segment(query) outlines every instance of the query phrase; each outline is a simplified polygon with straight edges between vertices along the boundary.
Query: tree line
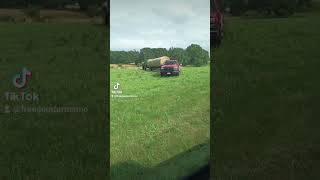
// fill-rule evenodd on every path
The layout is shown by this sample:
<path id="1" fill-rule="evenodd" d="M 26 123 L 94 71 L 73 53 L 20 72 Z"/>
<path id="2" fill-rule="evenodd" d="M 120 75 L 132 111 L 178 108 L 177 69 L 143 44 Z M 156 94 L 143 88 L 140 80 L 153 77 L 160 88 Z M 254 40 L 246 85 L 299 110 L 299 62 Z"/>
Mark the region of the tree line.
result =
<path id="1" fill-rule="evenodd" d="M 139 66 L 142 62 L 146 62 L 148 59 L 152 59 L 157 58 L 163 56 L 167 56 L 171 58 L 169 59 L 174 59 L 185 65 L 201 66 L 202 65 L 208 64 L 210 58 L 209 57 L 209 52 L 201 47 L 200 45 L 194 44 L 189 45 L 186 49 L 174 47 L 168 48 L 170 49 L 162 48 L 150 48 L 148 47 L 140 49 L 140 51 L 132 50 L 134 51 L 111 51 L 110 54 L 110 63 L 113 64 L 126 64 L 133 63 Z"/>
<path id="2" fill-rule="evenodd" d="M 307 10 L 312 6 L 312 0 L 225 0 L 220 2 L 222 2 L 222 8 L 224 9 L 229 8 L 232 15 L 242 15 L 246 12 L 252 10 L 253 10 L 261 14 L 267 15 L 280 16 L 286 16 L 291 15 L 296 12 L 298 11 L 302 11 Z"/>
<path id="3" fill-rule="evenodd" d="M 91 6 L 96 5 L 100 6 L 106 0 L 1 0 L 0 3 L 0 7 L 3 8 L 25 8 L 31 6 L 39 6 L 43 8 L 55 8 L 53 9 L 63 8 L 65 5 L 78 3 L 80 7 L 82 10 L 86 10 Z"/>

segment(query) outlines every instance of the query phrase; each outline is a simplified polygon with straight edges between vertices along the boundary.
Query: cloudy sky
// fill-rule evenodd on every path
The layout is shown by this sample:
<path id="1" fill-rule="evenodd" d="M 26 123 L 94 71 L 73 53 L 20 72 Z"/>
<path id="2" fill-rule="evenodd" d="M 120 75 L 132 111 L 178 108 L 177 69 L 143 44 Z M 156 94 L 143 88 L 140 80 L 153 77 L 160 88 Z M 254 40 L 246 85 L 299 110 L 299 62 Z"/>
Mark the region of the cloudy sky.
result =
<path id="1" fill-rule="evenodd" d="M 186 48 L 188 46 L 193 43 L 198 44 L 206 50 L 210 50 L 210 15 L 210 0 L 111 0 L 111 8 L 110 12 L 111 16 L 111 26 L 110 30 L 111 42 L 111 50 L 138 50 L 144 47 L 156 48 L 161 47 L 165 48 L 176 47 Z"/>

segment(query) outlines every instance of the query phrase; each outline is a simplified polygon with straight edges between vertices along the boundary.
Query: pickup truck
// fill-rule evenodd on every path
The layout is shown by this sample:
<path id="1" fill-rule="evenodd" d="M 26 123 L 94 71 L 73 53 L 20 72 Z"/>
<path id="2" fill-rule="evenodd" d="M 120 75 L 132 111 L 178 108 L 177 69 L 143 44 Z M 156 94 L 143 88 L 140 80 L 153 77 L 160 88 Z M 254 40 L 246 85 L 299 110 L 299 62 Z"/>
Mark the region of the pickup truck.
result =
<path id="1" fill-rule="evenodd" d="M 180 74 L 182 64 L 178 64 L 180 63 L 176 60 L 168 60 L 164 63 L 165 64 L 161 66 L 160 71 L 160 75 L 163 76 L 170 75 L 174 75 L 179 76 Z"/>

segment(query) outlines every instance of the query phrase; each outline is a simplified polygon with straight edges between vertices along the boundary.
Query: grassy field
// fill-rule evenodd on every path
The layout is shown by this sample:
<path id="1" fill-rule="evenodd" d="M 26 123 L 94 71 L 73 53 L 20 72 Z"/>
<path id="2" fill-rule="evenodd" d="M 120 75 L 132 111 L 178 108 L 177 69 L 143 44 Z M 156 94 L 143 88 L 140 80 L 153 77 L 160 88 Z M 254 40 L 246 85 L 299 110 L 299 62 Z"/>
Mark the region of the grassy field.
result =
<path id="1" fill-rule="evenodd" d="M 107 142 L 107 126 L 104 121 L 106 109 L 104 99 L 106 91 L 107 48 L 108 35 L 106 27 L 81 24 L 47 24 L 35 23 L 31 24 L 17 23 L 0 23 L 0 110 L 0 179 L 104 179 L 107 170 L 106 155 L 108 151 Z M 21 72 L 24 66 L 32 71 L 33 75 L 29 80 L 28 86 L 22 91 L 39 93 L 40 97 L 40 102 L 12 102 L 4 99 L 4 93 L 9 91 L 17 93 L 22 92 L 12 85 L 11 81 L 13 76 Z M 29 107 L 37 107 L 41 106 L 48 107 L 58 106 L 69 107 L 87 107 L 88 112 L 78 113 L 19 113 L 3 114 L 4 105 L 14 107 L 22 104 Z"/>
<path id="2" fill-rule="evenodd" d="M 265 180 L 302 179 L 319 179 L 320 175 L 319 167 L 320 137 L 319 104 L 320 98 L 319 94 L 320 90 L 319 78 L 320 56 L 319 50 L 320 34 L 320 14 L 319 11 L 297 14 L 289 18 L 252 19 L 240 18 L 226 19 L 226 34 L 222 46 L 214 52 L 214 98 L 215 120 L 211 127 L 214 137 L 212 149 L 214 179 L 246 180 L 253 179 Z"/>
<path id="3" fill-rule="evenodd" d="M 111 159 L 111 177 L 118 179 L 127 179 L 138 173 L 146 173 L 146 169 L 152 168 L 158 165 L 158 164 L 183 152 L 194 146 L 209 140 L 210 115 L 210 90 L 209 86 L 210 82 L 210 67 L 183 67 L 182 74 L 178 77 L 161 77 L 159 72 L 144 71 L 140 69 L 121 69 L 111 68 L 111 88 L 118 82 L 120 85 L 123 95 L 132 95 L 137 97 L 125 98 L 115 97 L 111 99 Z M 197 157 L 193 157 L 189 162 L 196 161 Z"/>

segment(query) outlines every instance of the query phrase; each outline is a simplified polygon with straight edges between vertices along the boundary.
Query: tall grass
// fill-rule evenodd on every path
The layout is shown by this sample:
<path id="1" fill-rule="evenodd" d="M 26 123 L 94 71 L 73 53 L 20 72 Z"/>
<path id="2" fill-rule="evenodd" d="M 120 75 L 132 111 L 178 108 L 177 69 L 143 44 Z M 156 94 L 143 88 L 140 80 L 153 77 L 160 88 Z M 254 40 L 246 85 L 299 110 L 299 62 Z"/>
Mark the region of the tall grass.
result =
<path id="1" fill-rule="evenodd" d="M 209 97 L 210 91 L 209 83 L 210 77 L 210 69 L 208 65 L 207 67 L 184 67 L 180 77 L 160 77 L 159 72 L 144 71 L 139 69 L 111 69 L 111 86 L 118 82 L 121 86 L 123 94 L 138 96 L 134 98 L 111 98 L 111 154 L 112 176 L 117 178 L 117 172 L 124 168 L 127 168 L 128 177 L 130 177 L 130 173 L 136 173 L 135 168 L 141 167 L 150 168 L 178 154 L 187 150 L 193 146 L 201 143 L 209 139 L 210 107 Z M 127 162 L 135 162 L 136 167 L 132 167 L 118 164 L 124 164 Z"/>
<path id="2" fill-rule="evenodd" d="M 105 179 L 107 162 L 105 162 L 107 149 L 106 144 L 106 125 L 102 120 L 105 116 L 106 108 L 104 104 L 106 81 L 107 56 L 106 51 L 107 32 L 103 28 L 88 25 L 48 24 L 18 24 L 0 23 L 0 35 L 1 39 L 0 48 L 1 55 L 0 60 L 0 93 L 1 97 L 0 106 L 1 110 L 0 117 L 1 122 L 0 131 L 0 162 L 0 179 Z M 11 83 L 13 76 L 21 72 L 22 67 L 26 67 L 33 72 L 33 76 L 29 79 L 28 86 L 22 91 L 39 93 L 40 97 L 40 102 L 9 102 L 3 99 L 5 91 L 20 93 Z M 2 114 L 2 108 L 6 105 L 14 106 L 22 104 L 28 106 L 41 106 L 48 107 L 55 106 L 88 107 L 88 113 L 40 113 Z M 82 36 L 88 32 L 93 35 L 88 38 L 86 46 L 81 46 Z M 101 45 L 101 51 L 95 52 L 96 45 Z"/>
<path id="3" fill-rule="evenodd" d="M 213 170 L 214 179 L 318 179 L 320 175 L 317 168 L 320 162 L 315 152 L 320 152 L 320 134 L 318 130 L 320 127 L 318 111 L 319 94 L 320 88 L 318 81 L 319 73 L 318 68 L 320 64 L 319 57 L 320 27 L 319 14 L 309 13 L 281 19 L 242 19 L 234 18 L 226 20 L 226 35 L 222 46 L 214 51 L 214 84 L 213 88 L 214 96 L 215 121 L 212 125 L 214 136 L 212 155 L 214 157 Z"/>

